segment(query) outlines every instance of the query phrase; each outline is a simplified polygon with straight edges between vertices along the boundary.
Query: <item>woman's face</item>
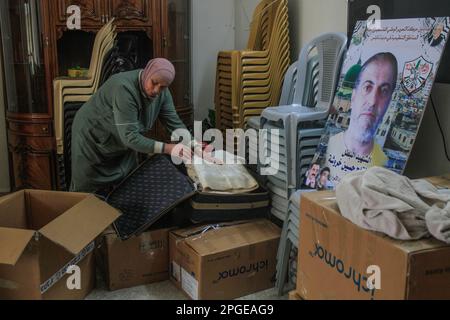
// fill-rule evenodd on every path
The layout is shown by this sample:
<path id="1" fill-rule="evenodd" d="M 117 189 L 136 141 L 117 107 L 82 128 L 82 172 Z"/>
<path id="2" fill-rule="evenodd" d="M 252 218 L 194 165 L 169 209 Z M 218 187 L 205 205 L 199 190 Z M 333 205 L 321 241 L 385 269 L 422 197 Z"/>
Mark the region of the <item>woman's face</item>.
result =
<path id="1" fill-rule="evenodd" d="M 144 90 L 148 97 L 154 99 L 156 98 L 170 85 L 156 75 L 153 75 L 144 85 Z"/>

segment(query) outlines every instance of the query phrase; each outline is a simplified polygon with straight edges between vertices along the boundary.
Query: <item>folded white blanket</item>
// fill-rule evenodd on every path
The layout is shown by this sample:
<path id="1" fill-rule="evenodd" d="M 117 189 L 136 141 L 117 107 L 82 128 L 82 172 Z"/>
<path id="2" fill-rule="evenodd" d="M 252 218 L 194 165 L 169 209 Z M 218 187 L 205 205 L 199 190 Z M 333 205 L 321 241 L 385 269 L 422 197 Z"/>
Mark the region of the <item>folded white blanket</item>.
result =
<path id="1" fill-rule="evenodd" d="M 229 153 L 217 152 L 214 156 L 219 159 L 224 159 L 225 165 L 218 165 L 205 162 L 198 158 L 194 158 L 194 163 L 190 166 L 188 166 L 188 173 L 193 180 L 199 182 L 204 192 L 227 193 L 234 194 L 245 193 L 253 191 L 259 188 L 259 184 L 240 161 L 232 161 L 235 160 L 239 160 Z M 237 163 L 235 164 L 226 164 L 228 163 Z"/>
<path id="2" fill-rule="evenodd" d="M 426 180 L 410 180 L 405 177 L 383 168 L 375 167 L 363 172 L 346 175 L 336 189 L 337 199 L 342 215 L 363 228 L 383 233 L 393 238 L 401 240 L 416 240 L 431 236 L 450 244 L 450 190 L 439 190 Z"/>

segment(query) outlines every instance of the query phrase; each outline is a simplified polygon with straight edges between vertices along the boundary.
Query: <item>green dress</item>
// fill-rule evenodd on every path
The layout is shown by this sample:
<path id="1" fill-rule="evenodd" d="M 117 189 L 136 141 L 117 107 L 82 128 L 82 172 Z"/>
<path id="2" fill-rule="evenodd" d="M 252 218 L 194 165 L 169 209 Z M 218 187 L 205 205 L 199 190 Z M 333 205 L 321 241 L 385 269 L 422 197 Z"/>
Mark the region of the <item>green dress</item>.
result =
<path id="1" fill-rule="evenodd" d="M 115 75 L 110 78 L 79 111 L 75 117 L 72 129 L 72 171 L 71 192 L 93 192 L 99 189 L 107 188 L 120 182 L 136 168 L 138 163 L 137 153 L 150 154 L 162 153 L 164 149 L 164 143 L 146 138 L 143 134 L 152 129 L 158 117 L 164 122 L 170 134 L 179 129 L 187 129 L 176 112 L 171 94 L 167 88 L 155 99 L 149 99 L 144 94 L 139 81 L 142 70 L 136 70 Z"/>

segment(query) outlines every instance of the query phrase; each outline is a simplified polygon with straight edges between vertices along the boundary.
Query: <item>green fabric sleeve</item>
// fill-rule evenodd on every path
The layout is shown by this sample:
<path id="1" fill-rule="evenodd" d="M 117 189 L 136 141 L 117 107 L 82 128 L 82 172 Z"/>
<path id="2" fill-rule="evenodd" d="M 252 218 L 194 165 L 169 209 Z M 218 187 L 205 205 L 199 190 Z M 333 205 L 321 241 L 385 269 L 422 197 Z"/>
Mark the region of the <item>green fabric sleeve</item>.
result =
<path id="1" fill-rule="evenodd" d="M 144 154 L 148 154 L 163 153 L 164 149 L 164 143 L 147 138 L 140 133 L 141 126 L 139 119 L 140 110 L 139 109 L 139 102 L 131 89 L 125 86 L 121 86 L 113 89 L 113 109 L 115 124 L 119 134 L 119 136 L 125 146 L 131 149 Z"/>
<path id="2" fill-rule="evenodd" d="M 161 111 L 159 117 L 164 124 L 170 136 L 172 136 L 173 132 L 179 129 L 185 129 L 187 132 L 187 128 L 180 118 L 176 111 L 172 96 L 169 90 L 167 88 L 162 101 Z M 179 139 L 178 135 L 175 139 Z M 191 135 L 189 134 L 190 137 L 192 141 Z"/>

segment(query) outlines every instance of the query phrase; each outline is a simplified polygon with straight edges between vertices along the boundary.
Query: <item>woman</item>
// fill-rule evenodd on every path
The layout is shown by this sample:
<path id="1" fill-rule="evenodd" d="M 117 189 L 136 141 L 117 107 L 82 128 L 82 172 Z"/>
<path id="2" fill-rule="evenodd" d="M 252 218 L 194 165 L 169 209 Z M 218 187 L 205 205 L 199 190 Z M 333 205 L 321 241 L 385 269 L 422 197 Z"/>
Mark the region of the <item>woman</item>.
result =
<path id="1" fill-rule="evenodd" d="M 171 94 L 168 89 L 175 77 L 175 68 L 168 60 L 159 58 L 150 61 L 145 69 L 122 73 L 112 76 L 92 97 L 78 112 L 74 121 L 72 132 L 72 175 L 71 192 L 94 192 L 100 189 L 106 189 L 120 182 L 130 174 L 137 166 L 137 153 L 150 154 L 163 154 L 172 155 L 175 148 L 177 155 L 185 159 L 191 159 L 191 149 L 173 144 L 166 144 L 146 138 L 144 134 L 152 129 L 158 117 L 164 122 L 170 134 L 177 129 L 187 129 L 176 112 Z"/>

